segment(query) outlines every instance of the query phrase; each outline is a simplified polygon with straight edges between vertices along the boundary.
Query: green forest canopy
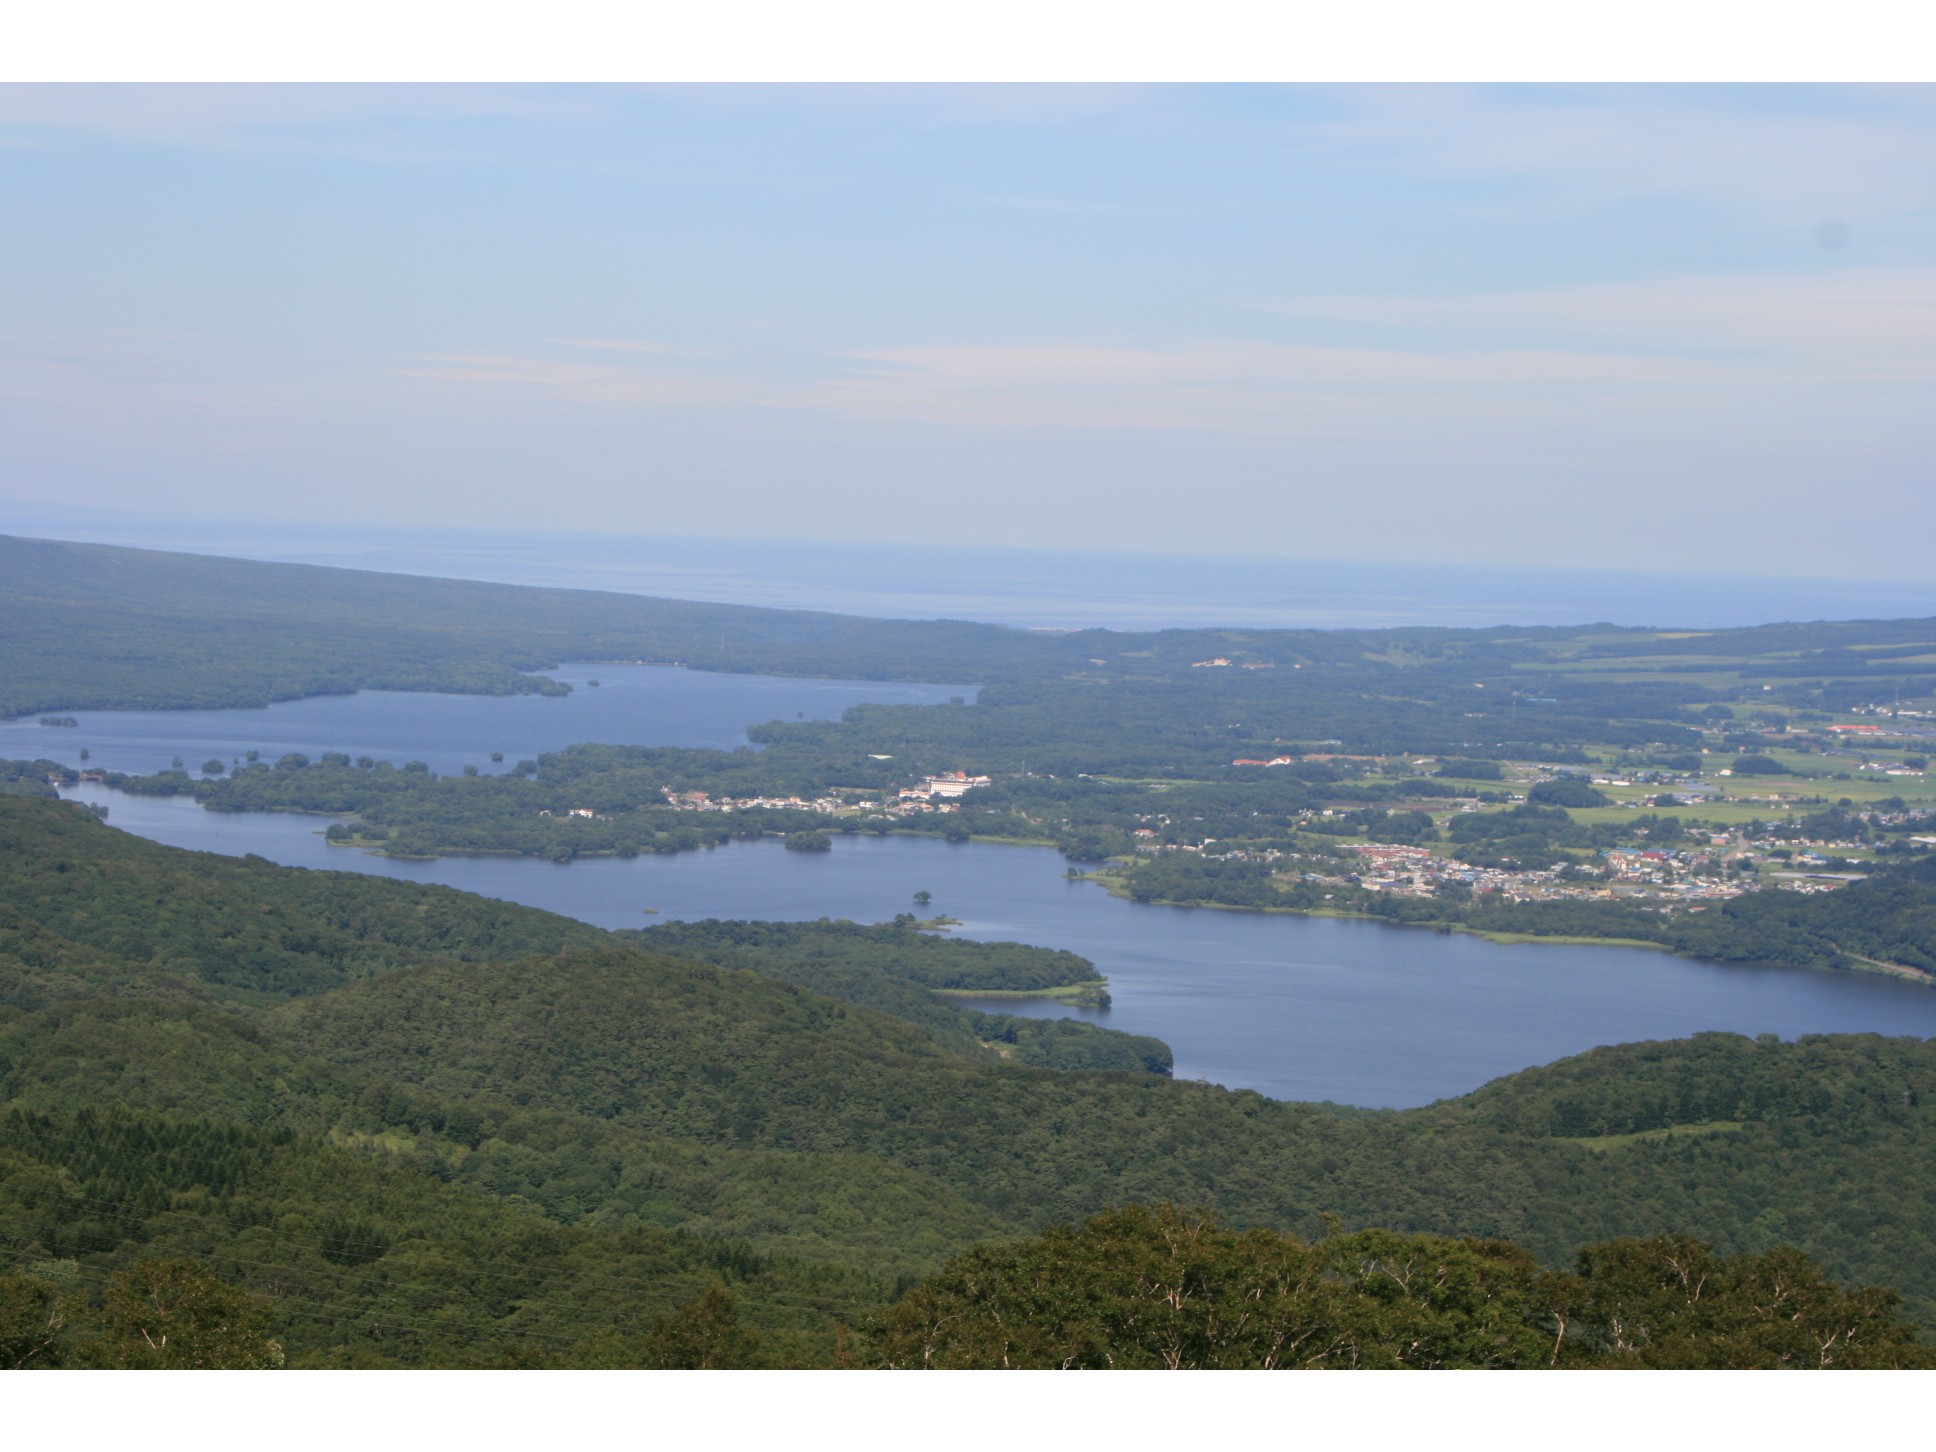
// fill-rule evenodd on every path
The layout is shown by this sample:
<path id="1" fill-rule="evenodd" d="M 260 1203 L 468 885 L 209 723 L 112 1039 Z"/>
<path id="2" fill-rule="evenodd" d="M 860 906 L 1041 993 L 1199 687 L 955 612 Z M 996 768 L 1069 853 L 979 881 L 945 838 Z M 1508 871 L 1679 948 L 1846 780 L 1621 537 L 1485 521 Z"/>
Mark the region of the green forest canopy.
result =
<path id="1" fill-rule="evenodd" d="M 1184 1204 L 1322 1259 L 1367 1235 L 1539 1289 L 1570 1273 L 1586 1306 L 1581 1355 L 1606 1352 L 1596 1270 L 1699 1239 L 1731 1306 L 1777 1270 L 1833 1314 L 1867 1305 L 1884 1345 L 1903 1346 L 1887 1306 L 1838 1286 L 1891 1286 L 1914 1321 L 1936 1325 L 1936 1249 L 1925 1208 L 1936 1152 L 1936 1049 L 1924 1041 L 1818 1036 L 1792 1044 L 1722 1035 L 1599 1050 L 1419 1111 L 1366 1114 L 1169 1081 L 1162 1044 L 1094 1030 L 1020 1029 L 937 998 L 948 974 L 1035 972 L 1042 962 L 896 945 L 895 926 L 715 924 L 630 936 L 448 891 L 174 851 L 132 840 L 45 796 L 46 763 L 28 763 L 0 783 L 0 1168 L 0 1337 L 29 1355 L 114 1359 L 158 1295 L 215 1306 L 249 1333 L 229 1353 L 304 1365 L 849 1364 L 910 1285 L 940 1295 L 971 1245 L 997 1246 L 1119 1206 Z M 1692 633 L 1613 629 L 1028 633 L 957 622 L 886 622 L 0 538 L 0 715 L 114 706 L 236 705 L 369 687 L 494 693 L 562 690 L 534 673 L 568 659 L 680 661 L 700 668 L 983 683 L 972 708 L 862 707 L 843 720 L 758 727 L 763 752 L 667 754 L 620 746 L 579 747 L 514 782 L 451 783 L 472 795 L 642 780 L 878 789 L 926 770 L 1006 772 L 979 830 L 1018 833 L 1045 820 L 1106 856 L 1155 779 L 1205 821 L 1267 809 L 1287 820 L 1328 794 L 1430 793 L 1432 781 L 1355 786 L 1314 758 L 1259 783 L 1232 759 L 1276 750 L 1437 754 L 1475 766 L 1526 753 L 1583 762 L 1588 745 L 1665 761 L 1693 750 L 1717 714 L 1838 710 L 1883 690 L 1929 694 L 1936 621 L 1854 622 Z M 1925 884 L 1908 869 L 1808 906 L 1751 899 L 1739 931 L 1833 955 L 1903 950 L 1928 930 Z M 251 774 L 209 792 L 365 790 L 343 765 Z M 458 816 L 425 796 L 408 830 L 453 832 Z M 1747 1322 L 1721 1317 L 1700 1344 L 1740 1346 Z M 1236 862 L 1197 901 L 1250 890 Z M 1731 748 L 1763 758 L 1777 738 L 1736 732 Z"/>
<path id="2" fill-rule="evenodd" d="M 0 817 L 0 1246 L 33 1307 L 98 1296 L 137 1262 L 188 1255 L 224 1284 L 272 1300 L 271 1335 L 291 1365 L 660 1364 L 703 1347 L 776 1365 L 833 1364 L 901 1293 L 977 1243 L 1011 1240 L 1132 1203 L 1200 1204 L 1240 1229 L 1267 1227 L 1318 1242 L 1333 1215 L 1342 1231 L 1514 1241 L 1545 1270 L 1564 1271 L 1584 1245 L 1691 1235 L 1728 1261 L 1796 1246 L 1836 1284 L 1891 1287 L 1915 1321 L 1936 1323 L 1936 1240 L 1925 1207 L 1936 1156 L 1936 1045 L 1866 1036 L 1753 1041 L 1727 1035 L 1599 1050 L 1422 1110 L 1389 1114 L 1290 1104 L 1138 1072 L 1046 1069 L 947 1046 L 933 1029 L 751 971 L 655 951 L 552 915 L 415 885 L 181 852 L 126 837 L 59 801 L 2 798 Z M 436 955 L 432 940 L 462 927 L 465 959 Z"/>

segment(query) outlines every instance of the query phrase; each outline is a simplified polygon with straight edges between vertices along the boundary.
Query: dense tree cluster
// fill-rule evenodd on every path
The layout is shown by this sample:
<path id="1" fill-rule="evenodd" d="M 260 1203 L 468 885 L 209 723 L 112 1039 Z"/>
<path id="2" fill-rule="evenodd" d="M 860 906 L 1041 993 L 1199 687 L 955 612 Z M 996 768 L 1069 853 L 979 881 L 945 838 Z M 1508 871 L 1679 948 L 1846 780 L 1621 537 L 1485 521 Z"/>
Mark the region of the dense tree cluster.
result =
<path id="1" fill-rule="evenodd" d="M 0 1367 L 593 1366 L 764 1364 L 825 1360 L 832 1323 L 846 1307 L 883 1294 L 874 1277 L 825 1266 L 797 1266 L 752 1252 L 744 1243 L 641 1227 L 566 1226 L 522 1208 L 514 1198 L 465 1193 L 395 1157 L 354 1151 L 285 1130 L 256 1129 L 205 1117 L 156 1116 L 125 1110 L 32 1115 L 10 1110 L 0 1123 Z M 759 1328 L 739 1324 L 740 1307 L 755 1306 Z"/>
<path id="2" fill-rule="evenodd" d="M 53 782 L 76 779 L 77 775 L 75 771 L 50 760 L 42 759 L 33 761 L 11 760 L 0 760 L 0 795 L 21 795 L 51 798 L 59 796 Z"/>
<path id="3" fill-rule="evenodd" d="M 1544 1271 L 1525 1250 L 1505 1242 L 1364 1230 L 1311 1242 L 1261 1229 L 1238 1232 L 1206 1213 L 1129 1206 L 1021 1242 L 976 1248 L 910 1291 L 881 1318 L 879 1354 L 884 1365 L 903 1368 L 1134 1369 L 1927 1368 L 1936 1358 L 1886 1291 L 1840 1289 L 1804 1256 L 1788 1249 L 1728 1258 L 1686 1235 L 1631 1239 L 1584 1247 L 1570 1272 Z"/>
<path id="4" fill-rule="evenodd" d="M 28 1320 L 60 1299 L 78 1327 L 110 1278 L 140 1261 L 189 1256 L 230 1288 L 271 1303 L 270 1334 L 292 1365 L 641 1365 L 685 1357 L 832 1365 L 869 1316 L 964 1249 L 1132 1203 L 1201 1203 L 1239 1227 L 1274 1226 L 1318 1243 L 1332 1214 L 1344 1231 L 1511 1240 L 1551 1271 L 1594 1242 L 1693 1234 L 1724 1258 L 1763 1257 L 1792 1244 L 1838 1284 L 1890 1284 L 1917 1318 L 1936 1323 L 1936 1237 L 1925 1208 L 1936 1163 L 1936 1047 L 1918 1041 L 1822 1037 L 1791 1044 L 1723 1036 L 1597 1051 L 1424 1110 L 1382 1115 L 1276 1102 L 1147 1073 L 1046 1068 L 995 1056 L 989 1018 L 921 1014 L 947 1002 L 893 964 L 913 961 L 929 974 L 1041 972 L 1053 954 L 955 943 L 898 926 L 701 924 L 625 937 L 436 889 L 186 854 L 130 838 L 59 802 L 0 801 L 11 850 L 0 855 L 0 1271 Z M 417 945 L 440 935 L 467 946 L 468 961 L 441 959 Z M 797 958 L 845 999 L 784 979 Z M 866 998 L 892 988 L 903 996 L 890 1017 Z M 1092 1043 L 1126 1036 L 1072 1034 L 1081 1066 Z"/>
<path id="5" fill-rule="evenodd" d="M 265 1301 L 229 1286 L 192 1258 L 139 1259 L 110 1275 L 97 1295 L 76 1294 L 60 1287 L 61 1276 L 0 1275 L 0 1369 L 31 1370 L 66 1367 L 160 1370 L 222 1369 L 229 1370 L 273 1369 L 284 1365 L 284 1350 L 270 1335 L 271 1310 Z"/>
<path id="6" fill-rule="evenodd" d="M 1159 1039 L 1114 1031 L 1074 1019 L 1042 1019 L 976 1011 L 955 1005 L 933 990 L 1002 996 L 1074 988 L 1083 1003 L 1108 1003 L 1104 982 L 1092 963 L 1072 953 L 1017 944 L 958 940 L 915 931 L 910 921 L 868 926 L 823 920 L 812 923 L 721 922 L 675 923 L 624 935 L 657 950 L 751 970 L 927 1027 L 944 1045 L 963 1053 L 982 1046 L 1013 1062 L 1051 1068 L 1170 1074 L 1174 1062 L 1170 1048 Z"/>

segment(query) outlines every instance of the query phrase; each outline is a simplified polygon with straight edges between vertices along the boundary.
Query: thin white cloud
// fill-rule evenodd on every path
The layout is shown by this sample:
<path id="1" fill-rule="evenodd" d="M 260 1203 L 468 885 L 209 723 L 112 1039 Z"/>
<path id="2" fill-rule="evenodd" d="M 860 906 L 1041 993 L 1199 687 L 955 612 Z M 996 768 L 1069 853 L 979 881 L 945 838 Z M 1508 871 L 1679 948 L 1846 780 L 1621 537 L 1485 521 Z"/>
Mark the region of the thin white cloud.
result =
<path id="1" fill-rule="evenodd" d="M 118 439 L 143 446 L 231 451 L 285 439 L 321 417 L 344 412 L 344 381 L 206 334 L 179 330 L 101 329 L 51 335 L 20 331 L 0 336 L 0 408 L 14 414 L 12 428 L 18 435 L 92 446 Z"/>
<path id="2" fill-rule="evenodd" d="M 1311 138 L 1341 152 L 1383 154 L 1387 164 L 1457 181 L 1504 178 L 1524 184 L 1522 192 L 1491 204 L 1502 211 L 1598 208 L 1649 199 L 1677 199 L 1703 210 L 1724 209 L 1763 224 L 1805 229 L 1837 216 L 1861 228 L 1865 221 L 1930 211 L 1936 163 L 1935 87 L 1810 88 L 1801 93 L 1769 87 L 1593 87 L 1488 89 L 1450 86 L 1380 86 L 1337 91 L 1348 114 L 1309 128 Z"/>
<path id="3" fill-rule="evenodd" d="M 635 354 L 670 355 L 680 351 L 669 345 L 650 341 L 581 337 L 560 337 L 543 340 L 549 345 L 577 349 Z"/>
<path id="4" fill-rule="evenodd" d="M 596 363 L 544 357 L 466 353 L 427 356 L 393 370 L 395 376 L 437 382 L 488 386 L 546 400 L 582 404 L 657 408 L 727 407 L 750 401 L 747 387 L 731 377 L 620 364 Z"/>
<path id="5" fill-rule="evenodd" d="M 640 100 L 703 116 L 785 111 L 807 125 L 857 125 L 935 130 L 986 124 L 1048 123 L 1131 107 L 1147 89 L 1130 85 L 714 84 L 532 84 L 64 83 L 19 82 L 0 86 L 0 127 L 33 133 L 79 133 L 127 142 L 197 148 L 319 147 L 370 123 L 432 123 L 500 118 L 548 122 L 595 120 L 618 125 Z M 394 136 L 375 155 L 408 156 L 421 149 Z M 0 144 L 32 145 L 32 136 Z"/>
<path id="6" fill-rule="evenodd" d="M 957 191 L 950 194 L 971 203 L 1000 209 L 1084 214 L 1095 213 L 1120 213 L 1128 210 L 1122 204 L 1067 198 L 964 192 Z"/>
<path id="7" fill-rule="evenodd" d="M 0 85 L 0 126 L 30 133 L 81 134 L 144 144 L 223 149 L 277 145 L 314 145 L 323 137 L 372 122 L 424 122 L 509 117 L 539 118 L 583 114 L 603 103 L 598 91 L 581 88 L 486 85 L 281 84 L 18 84 Z"/>
<path id="8" fill-rule="evenodd" d="M 1063 122 L 1101 120 L 1119 136 L 1189 138 L 1207 151 L 1331 161 L 1365 183 L 1414 187 L 1437 179 L 1457 191 L 1444 206 L 1500 216 L 1580 216 L 1664 202 L 1805 242 L 1826 222 L 1843 228 L 1853 255 L 1907 256 L 1936 229 L 1936 87 L 1733 87 L 1603 86 L 1489 88 L 1442 85 L 1282 87 L 1283 107 L 1226 116 L 1196 88 L 1087 85 L 665 85 L 0 85 L 0 146 L 37 145 L 68 134 L 155 145 L 226 149 L 293 148 L 387 164 L 503 160 L 509 155 L 444 123 L 513 119 L 542 128 L 590 122 L 590 135 L 624 136 L 650 114 L 685 114 L 696 126 L 745 114 L 776 114 L 825 132 L 831 148 L 843 132 L 937 131 L 984 126 L 1054 136 Z M 1077 212 L 1108 209 L 1108 203 L 1055 194 L 991 189 L 962 195 L 987 206 Z M 606 165 L 583 155 L 570 165 Z"/>
<path id="9" fill-rule="evenodd" d="M 816 360 L 710 356 L 701 364 L 660 344 L 622 340 L 555 340 L 567 353 L 455 353 L 415 359 L 395 370 L 400 376 L 608 408 L 782 411 L 873 424 L 993 430 L 1194 430 L 1238 436 L 1387 442 L 1449 422 L 1466 431 L 1587 427 L 1617 417 L 1630 429 L 1687 427 L 1691 417 L 1860 417 L 1908 426 L 1918 392 L 1936 386 L 1936 269 L 1738 277 L 1689 277 L 1473 296 L 1296 298 L 1271 305 L 1291 330 L 1328 336 L 1292 341 L 1202 339 L 1141 347 L 1076 340 L 859 347 Z"/>
<path id="10" fill-rule="evenodd" d="M 1079 345 L 945 346 L 873 349 L 849 355 L 858 366 L 850 375 L 802 388 L 783 400 L 787 406 L 870 420 L 1007 428 L 1194 429 L 1237 433 L 1334 437 L 1357 434 L 1396 409 L 1416 418 L 1444 411 L 1525 409 L 1532 394 L 1651 390 L 1669 394 L 1723 378 L 1722 366 L 1709 361 L 1522 349 L 1459 353 L 1210 341 L 1163 349 L 1114 348 Z"/>
<path id="11" fill-rule="evenodd" d="M 655 95 L 675 98 L 697 110 L 716 113 L 783 110 L 811 121 L 849 122 L 931 129 L 1086 118 L 1131 108 L 1166 88 L 1129 83 L 1069 83 L 1047 84 L 983 82 L 943 84 L 887 81 L 857 84 L 833 83 L 687 83 L 649 87 Z"/>
<path id="12" fill-rule="evenodd" d="M 1876 382 L 1936 380 L 1936 268 L 1841 269 L 1782 274 L 1671 277 L 1510 292 L 1413 297 L 1310 295 L 1265 305 L 1288 319 L 1357 326 L 1384 336 L 1403 335 L 1420 349 L 1499 347 L 1501 339 L 1586 351 L 1739 358 L 1744 371 L 1760 368 L 1813 371 L 1830 364 L 1849 378 L 1864 377 Z"/>

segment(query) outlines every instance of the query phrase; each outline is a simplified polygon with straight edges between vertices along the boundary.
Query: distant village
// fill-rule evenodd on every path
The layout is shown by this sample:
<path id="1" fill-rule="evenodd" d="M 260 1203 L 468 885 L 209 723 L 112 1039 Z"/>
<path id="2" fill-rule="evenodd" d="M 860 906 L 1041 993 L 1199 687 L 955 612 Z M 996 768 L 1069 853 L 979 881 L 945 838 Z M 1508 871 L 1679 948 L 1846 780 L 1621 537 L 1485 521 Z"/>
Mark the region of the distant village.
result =
<path id="1" fill-rule="evenodd" d="M 1725 898 L 1770 886 L 1803 893 L 1831 891 L 1865 875 L 1848 856 L 1868 852 L 1869 842 L 1777 835 L 1768 823 L 1760 833 L 1746 828 L 1705 832 L 1694 845 L 1607 848 L 1587 863 L 1568 857 L 1542 868 L 1512 869 L 1468 865 L 1415 845 L 1373 842 L 1346 844 L 1359 860 L 1354 871 L 1297 871 L 1292 864 L 1305 855 L 1280 851 L 1211 850 L 1216 844 L 1155 846 L 1153 828 L 1138 829 L 1144 850 L 1192 852 L 1223 860 L 1264 860 L 1308 881 L 1421 897 L 1438 895 L 1454 885 L 1516 901 L 1563 899 L 1651 901 L 1662 905 Z M 1873 750 L 1863 744 L 1874 737 L 1907 740 L 1935 736 L 1936 713 L 1869 703 L 1848 714 L 1890 718 L 1891 725 L 1871 721 L 1825 725 L 1817 732 L 1783 729 L 1800 747 L 1815 735 L 1823 753 L 1847 758 L 1850 775 L 1921 780 L 1927 775 L 1927 758 Z M 1723 789 L 1695 772 L 1637 771 L 1625 775 L 1574 773 L 1533 763 L 1518 763 L 1518 785 L 1573 774 L 1601 788 L 1666 788 L 1673 805 L 1689 806 L 1722 796 Z M 1762 803 L 1785 813 L 1812 800 L 1795 791 L 1744 792 L 1736 781 L 1725 794 L 1731 803 Z M 1308 754 L 1233 759 L 1233 767 L 1284 767 L 1303 761 L 1377 761 L 1372 758 Z M 1906 811 L 1869 812 L 1877 824 L 1900 827 L 1923 819 Z M 1651 803 L 1629 798 L 1608 805 L 1638 812 Z M 1936 836 L 1910 836 L 1906 841 L 1916 847 L 1936 848 Z M 1423 756 L 1406 763 L 1413 771 L 1431 768 L 1437 759 Z M 1735 777 L 1731 767 L 1715 764 L 1715 778 Z M 1480 809 L 1476 799 L 1459 803 L 1461 813 Z"/>
<path id="2" fill-rule="evenodd" d="M 1672 845 L 1610 847 L 1585 860 L 1557 850 L 1551 864 L 1525 868 L 1475 866 L 1420 845 L 1388 842 L 1340 842 L 1337 849 L 1309 853 L 1159 841 L 1166 833 L 1156 825 L 1139 826 L 1130 833 L 1140 854 L 1188 853 L 1212 860 L 1268 862 L 1280 877 L 1424 898 L 1463 888 L 1477 894 L 1499 894 L 1509 901 L 1622 900 L 1664 905 L 1727 899 L 1768 885 L 1802 893 L 1830 891 L 1862 876 L 1847 857 L 1868 851 L 1866 842 L 1775 835 L 1779 822 L 1747 828 L 1705 830 Z M 991 783 L 988 776 L 954 772 L 931 776 L 886 798 L 771 796 L 716 798 L 705 791 L 664 789 L 665 802 L 675 810 L 722 813 L 777 809 L 842 816 L 954 813 L 966 792 Z M 1534 763 L 1514 763 L 1513 787 L 1573 774 L 1600 787 L 1669 788 L 1676 805 L 1688 806 L 1717 797 L 1723 789 L 1693 773 L 1651 771 L 1592 775 Z M 1310 761 L 1379 763 L 1381 758 L 1309 751 L 1266 758 L 1236 758 L 1233 766 L 1269 768 Z M 1764 802 L 1782 815 L 1805 802 L 1797 791 L 1742 792 L 1737 786 L 1728 797 L 1731 802 Z M 1853 763 L 1857 771 L 1922 778 L 1927 768 L 1870 754 Z M 1454 815 L 1483 809 L 1478 799 L 1436 800 L 1415 805 Z M 1844 740 L 1887 728 L 1831 728 Z M 1408 770 L 1428 771 L 1437 761 L 1428 757 L 1403 760 Z M 1912 819 L 1908 813 L 1881 813 L 1875 820 L 1892 826 Z M 1635 799 L 1613 804 L 1638 811 L 1650 803 Z M 1908 839 L 1919 846 L 1936 847 L 1934 836 Z M 1316 817 L 1340 815 L 1341 807 L 1318 809 Z M 1453 817 L 1439 815 L 1435 824 L 1448 828 Z M 1715 776 L 1729 776 L 1731 769 L 1717 766 Z M 1339 861 L 1341 851 L 1356 861 Z"/>
<path id="3" fill-rule="evenodd" d="M 1671 841 L 1607 847 L 1587 857 L 1555 848 L 1548 863 L 1512 867 L 1475 865 L 1412 842 L 1345 841 L 1304 851 L 1176 841 L 1167 818 L 1152 814 L 1129 834 L 1139 855 L 1191 854 L 1210 860 L 1266 862 L 1278 878 L 1424 898 L 1452 893 L 1497 894 L 1509 901 L 1616 900 L 1663 906 L 1721 900 L 1769 886 L 1802 893 L 1831 891 L 1863 876 L 1871 842 L 1797 837 L 1790 819 L 1799 810 L 1826 808 L 1821 775 L 1742 776 L 1725 763 L 1738 748 L 1720 746 L 1717 726 L 1701 769 L 1587 770 L 1540 762 L 1502 762 L 1504 792 L 1389 804 L 1427 813 L 1444 830 L 1460 815 L 1504 804 L 1538 783 L 1569 776 L 1608 791 L 1610 808 L 1638 811 L 1724 801 L 1730 806 L 1766 803 L 1772 821 L 1695 829 Z M 1869 704 L 1846 714 L 1868 719 L 1807 727 L 1777 726 L 1783 745 L 1835 758 L 1835 777 L 1924 779 L 1929 765 L 1915 738 L 1936 737 L 1936 713 Z M 955 771 L 935 774 L 888 794 L 724 797 L 696 789 L 663 788 L 664 803 L 676 811 L 703 813 L 782 811 L 829 816 L 915 817 L 960 812 L 965 794 L 990 784 L 991 777 Z M 1431 775 L 1438 757 L 1385 758 L 1325 750 L 1343 743 L 1324 740 L 1272 755 L 1233 758 L 1232 767 L 1266 770 L 1313 762 L 1332 763 L 1374 775 Z M 1911 829 L 1925 817 L 1868 804 L 1859 808 L 1874 824 Z M 1342 816 L 1351 809 L 1342 803 L 1312 811 L 1312 819 Z M 1906 836 L 1904 845 L 1936 849 L 1936 836 Z M 1230 668 L 1232 661 L 1217 658 L 1195 663 L 1206 668 Z M 589 808 L 573 808 L 566 815 L 596 817 Z"/>
<path id="4" fill-rule="evenodd" d="M 952 813 L 960 811 L 957 799 L 973 788 L 990 784 L 991 777 L 956 772 L 928 777 L 918 786 L 900 789 L 893 800 L 853 799 L 834 796 L 807 798 L 794 796 L 784 797 L 713 798 L 703 790 L 676 791 L 668 786 L 661 791 L 668 805 L 677 811 L 730 812 L 757 810 L 786 810 L 814 812 L 828 815 L 866 813 L 910 816 L 928 813 Z"/>

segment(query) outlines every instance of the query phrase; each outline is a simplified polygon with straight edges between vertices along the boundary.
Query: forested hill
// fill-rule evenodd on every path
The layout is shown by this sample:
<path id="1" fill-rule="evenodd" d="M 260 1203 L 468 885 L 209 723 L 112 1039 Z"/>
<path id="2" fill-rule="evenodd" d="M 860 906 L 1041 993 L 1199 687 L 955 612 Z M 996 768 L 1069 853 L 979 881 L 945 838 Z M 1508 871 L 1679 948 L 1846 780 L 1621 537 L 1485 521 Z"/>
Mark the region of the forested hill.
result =
<path id="1" fill-rule="evenodd" d="M 231 706 L 365 688 L 512 694 L 543 689 L 529 674 L 573 659 L 675 661 L 713 669 L 869 679 L 963 679 L 1010 665 L 1050 642 L 1002 627 L 954 622 L 881 621 L 819 613 L 699 603 L 612 593 L 492 584 L 0 536 L 0 716 L 53 708 Z"/>
<path id="2" fill-rule="evenodd" d="M 1557 1268 L 1589 1240 L 1680 1232 L 1736 1257 L 1796 1244 L 1838 1281 L 1899 1287 L 1915 1315 L 1936 1325 L 1936 1245 L 1925 1197 L 1936 1168 L 1936 1044 L 1868 1037 L 1753 1042 L 1728 1036 L 1599 1051 L 1428 1109 L 1396 1115 L 1283 1103 L 1145 1073 L 1054 1071 L 947 1045 L 934 1030 L 749 970 L 695 961 L 708 934 L 749 961 L 793 941 L 746 924 L 691 932 L 674 956 L 544 914 L 429 888 L 216 859 L 139 842 L 56 800 L 0 796 L 0 1265 L 51 1286 L 99 1283 L 146 1257 L 191 1253 L 227 1282 L 276 1295 L 291 1364 L 471 1364 L 645 1356 L 643 1336 L 723 1316 L 705 1286 L 719 1281 L 778 1362 L 826 1364 L 837 1355 L 836 1323 L 857 1324 L 971 1242 L 1026 1233 L 1133 1201 L 1202 1204 L 1234 1222 L 1322 1236 L 1327 1213 L 1356 1228 L 1510 1238 Z M 857 934 L 856 968 L 884 972 L 890 935 Z M 434 952 L 449 937 L 467 962 Z"/>
<path id="3" fill-rule="evenodd" d="M 64 998 L 97 996 L 125 983 L 209 1001 L 273 1002 L 433 959 L 475 961 L 595 946 L 605 934 L 581 922 L 444 888 L 410 885 L 366 876 L 277 867 L 262 859 L 180 851 L 103 827 L 89 814 L 49 799 L 9 798 L 0 814 L 0 1000 L 27 1009 Z"/>

